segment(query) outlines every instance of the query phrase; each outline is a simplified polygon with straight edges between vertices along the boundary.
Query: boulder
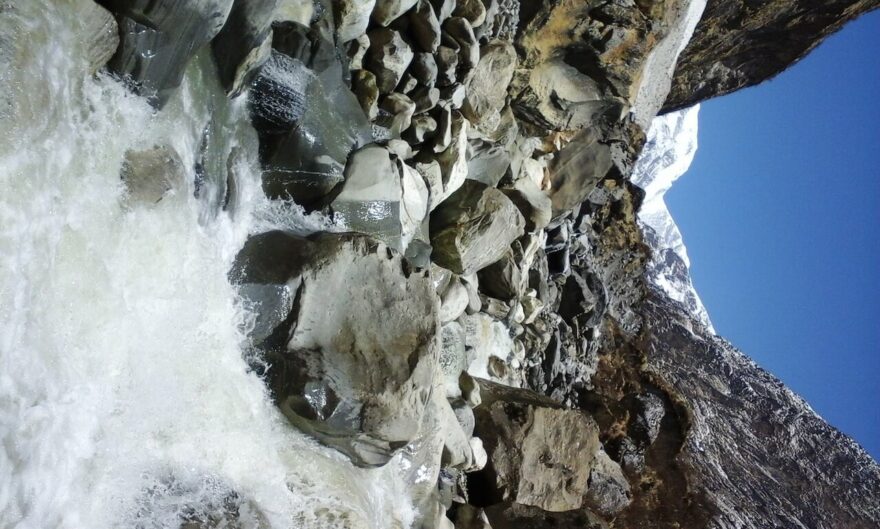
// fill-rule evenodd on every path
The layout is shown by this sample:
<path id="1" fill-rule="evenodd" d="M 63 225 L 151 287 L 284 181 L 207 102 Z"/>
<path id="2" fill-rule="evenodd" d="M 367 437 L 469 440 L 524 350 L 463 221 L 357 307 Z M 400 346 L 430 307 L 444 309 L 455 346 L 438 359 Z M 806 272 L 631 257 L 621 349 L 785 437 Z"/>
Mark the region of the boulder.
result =
<path id="1" fill-rule="evenodd" d="M 406 95 L 402 93 L 394 92 L 385 97 L 379 107 L 388 112 L 392 117 L 392 121 L 390 129 L 393 137 L 399 138 L 402 133 L 410 127 L 416 107 L 415 103 Z"/>
<path id="2" fill-rule="evenodd" d="M 306 26 L 310 24 L 314 16 L 315 6 L 313 0 L 278 0 L 278 6 L 275 15 L 275 20 L 279 22 L 294 22 Z"/>
<path id="3" fill-rule="evenodd" d="M 463 106 L 467 92 L 467 88 L 462 83 L 455 83 L 440 90 L 440 96 L 441 100 L 447 103 L 453 110 L 459 110 Z"/>
<path id="4" fill-rule="evenodd" d="M 459 49 L 458 57 L 461 79 L 465 79 L 469 74 L 478 64 L 480 57 L 480 53 L 479 44 L 475 36 L 472 27 L 466 18 L 452 16 L 443 23 L 443 30 L 457 45 Z"/>
<path id="5" fill-rule="evenodd" d="M 447 46 L 440 46 L 434 56 L 438 70 L 436 84 L 439 87 L 450 86 L 456 82 L 456 76 L 459 60 L 458 54 L 454 49 Z"/>
<path id="6" fill-rule="evenodd" d="M 432 53 L 436 52 L 440 44 L 441 38 L 441 30 L 439 22 L 432 6 L 427 0 L 419 0 L 414 9 L 410 11 L 409 18 L 409 29 L 415 40 L 423 51 Z"/>
<path id="7" fill-rule="evenodd" d="M 438 19 L 441 23 L 451 16 L 457 5 L 457 0 L 430 0 Z"/>
<path id="8" fill-rule="evenodd" d="M 422 114 L 412 118 L 411 126 L 404 134 L 403 138 L 413 145 L 417 145 L 426 141 L 437 129 L 438 124 L 434 118 L 426 114 Z"/>
<path id="9" fill-rule="evenodd" d="M 339 84 L 328 86 L 299 61 L 274 52 L 253 83 L 251 94 L 251 111 L 255 118 L 255 125 L 261 133 L 261 156 L 264 168 L 263 189 L 270 198 L 290 199 L 310 209 L 318 206 L 343 179 L 343 171 L 350 153 L 373 139 L 368 119 L 356 97 L 345 85 Z"/>
<path id="10" fill-rule="evenodd" d="M 221 83 L 229 95 L 238 95 L 254 77 L 258 68 L 264 64 L 270 55 L 272 40 L 272 24 L 277 6 L 279 0 L 235 0 L 226 22 L 211 44 L 214 60 L 217 66 Z"/>
<path id="11" fill-rule="evenodd" d="M 273 31 L 272 46 L 274 50 L 303 63 L 327 86 L 334 88 L 346 81 L 347 68 L 343 60 L 344 54 L 341 46 L 337 45 L 333 31 L 333 19 L 328 7 L 319 11 L 320 16 L 310 25 L 303 25 L 293 21 L 273 23 Z"/>
<path id="12" fill-rule="evenodd" d="M 441 110 L 441 119 L 438 125 L 438 133 L 435 137 L 435 143 L 434 147 L 435 151 L 445 142 L 448 136 L 449 141 L 445 149 L 436 156 L 436 160 L 440 166 L 442 182 L 442 192 L 436 199 L 438 203 L 444 200 L 461 187 L 466 179 L 468 170 L 467 159 L 467 138 L 468 122 L 457 112 L 450 112 L 449 108 L 445 106 Z"/>
<path id="13" fill-rule="evenodd" d="M 148 150 L 140 151 L 129 150 L 125 153 L 120 174 L 125 189 L 123 197 L 124 202 L 129 205 L 142 204 L 152 205 L 158 203 L 170 192 L 174 189 L 183 187 L 186 170 L 180 157 L 174 149 L 164 145 L 154 147 Z"/>
<path id="14" fill-rule="evenodd" d="M 413 58 L 413 52 L 408 44 L 404 41 L 399 32 L 386 28 L 379 28 L 369 32 L 370 46 L 366 54 L 365 66 L 376 75 L 377 83 L 381 94 L 391 93 L 399 83 Z"/>
<path id="15" fill-rule="evenodd" d="M 453 278 L 441 296 L 440 323 L 446 323 L 457 319 L 463 314 L 469 303 L 469 299 L 467 290 L 460 280 Z"/>
<path id="16" fill-rule="evenodd" d="M 479 181 L 491 187 L 496 187 L 511 167 L 510 150 L 504 145 L 475 140 L 470 142 L 469 147 L 468 170 L 468 178 Z"/>
<path id="17" fill-rule="evenodd" d="M 631 500 L 630 486 L 623 473 L 620 466 L 607 455 L 601 448 L 596 454 L 590 472 L 585 500 L 588 507 L 595 512 L 608 517 L 614 516 L 630 504 Z"/>
<path id="18" fill-rule="evenodd" d="M 472 180 L 466 180 L 461 187 L 432 212 L 430 223 L 432 245 L 434 249 L 432 259 L 440 265 L 460 274 L 471 274 L 496 261 L 503 255 L 513 241 L 523 234 L 524 220 L 516 207 L 501 191 Z"/>
<path id="19" fill-rule="evenodd" d="M 147 97 L 151 104 L 158 108 L 162 107 L 182 81 L 185 69 L 198 50 L 220 32 L 233 5 L 233 0 L 102 0 L 100 3 L 116 15 L 120 34 L 120 44 L 108 65 L 109 69 L 125 79 L 135 93 Z"/>
<path id="20" fill-rule="evenodd" d="M 363 69 L 363 62 L 370 44 L 368 35 L 362 34 L 352 41 L 348 47 L 349 67 L 350 70 L 358 70 Z"/>
<path id="21" fill-rule="evenodd" d="M 336 32 L 337 38 L 340 43 L 345 43 L 356 39 L 366 32 L 370 19 L 371 14 L 376 4 L 376 0 L 333 0 L 333 8 L 336 25 Z"/>
<path id="22" fill-rule="evenodd" d="M 393 157 L 387 148 L 372 144 L 354 152 L 345 168 L 345 180 L 338 194 L 330 204 L 331 210 L 338 215 L 347 227 L 356 232 L 368 234 L 383 241 L 391 247 L 402 252 L 419 229 L 427 214 L 428 200 L 428 190 L 421 176 L 413 169 Z"/>
<path id="23" fill-rule="evenodd" d="M 503 300 L 512 300 L 520 297 L 522 286 L 522 275 L 513 251 L 509 248 L 501 258 L 478 272 L 480 290 L 489 296 Z"/>
<path id="24" fill-rule="evenodd" d="M 517 64 L 517 56 L 513 47 L 510 43 L 502 41 L 494 41 L 482 47 L 479 61 L 467 86 L 467 96 L 462 109 L 463 114 L 468 118 L 477 130 L 486 133 L 490 133 L 499 127 L 501 119 L 501 111 L 505 105 L 507 97 L 506 87 L 510 84 Z M 480 0 L 474 0 L 479 4 Z"/>
<path id="25" fill-rule="evenodd" d="M 514 183 L 513 187 L 502 189 L 505 194 L 519 209 L 525 220 L 525 229 L 530 232 L 544 229 L 550 222 L 552 214 L 552 201 L 531 179 L 523 178 Z"/>
<path id="26" fill-rule="evenodd" d="M 115 53 L 120 42 L 119 33 L 115 17 L 108 11 L 90 0 L 82 3 L 84 11 L 81 16 L 81 21 L 84 26 L 83 34 L 88 36 L 86 56 L 88 56 L 89 72 L 93 74 L 106 65 Z"/>
<path id="27" fill-rule="evenodd" d="M 583 505 L 592 471 L 596 464 L 596 453 L 600 451 L 599 430 L 595 422 L 579 410 L 563 409 L 554 401 L 530 391 L 506 387 L 486 381 L 480 381 L 483 404 L 475 409 L 476 423 L 475 435 L 481 438 L 489 458 L 488 466 L 483 470 L 485 483 L 494 484 L 497 489 L 493 499 L 499 502 L 511 502 L 553 512 L 562 512 L 580 509 Z"/>
<path id="28" fill-rule="evenodd" d="M 442 180 L 442 175 L 439 163 L 432 159 L 426 162 L 417 162 L 414 166 L 417 172 L 421 175 L 427 186 L 429 191 L 429 211 L 433 210 L 439 203 L 443 193 Z"/>
<path id="29" fill-rule="evenodd" d="M 236 258 L 229 280 L 238 285 L 288 285 L 294 296 L 291 311 L 262 348 L 268 365 L 267 380 L 276 403 L 293 425 L 343 453 L 359 466 L 380 466 L 416 437 L 434 384 L 439 350 L 436 296 L 429 272 L 409 270 L 399 255 L 371 238 L 352 234 L 323 234 L 306 238 L 278 231 L 251 236 Z M 376 314 L 382 314 L 381 325 L 376 325 Z"/>
<path id="30" fill-rule="evenodd" d="M 379 93 L 375 75 L 371 72 L 367 70 L 357 70 L 352 73 L 352 88 L 362 109 L 369 120 L 375 119 L 378 113 L 378 104 Z"/>
<path id="31" fill-rule="evenodd" d="M 455 8 L 452 13 L 453 16 L 465 18 L 474 29 L 480 26 L 486 21 L 487 12 L 486 8 L 482 0 L 457 0 Z"/>
<path id="32" fill-rule="evenodd" d="M 429 88 L 423 87 L 419 87 L 411 93 L 411 97 L 416 104 L 416 114 L 419 114 L 430 111 L 436 107 L 440 98 L 440 93 L 438 89 L 433 87 Z"/>
<path id="33" fill-rule="evenodd" d="M 372 14 L 372 20 L 381 26 L 386 27 L 417 4 L 418 0 L 376 0 L 376 4 Z"/>
<path id="34" fill-rule="evenodd" d="M 552 203 L 554 217 L 567 212 L 580 205 L 586 198 L 599 181 L 605 177 L 613 167 L 611 147 L 600 140 L 597 130 L 588 129 L 578 134 L 566 147 L 557 153 L 549 168 L 549 176 L 551 184 L 550 196 Z"/>
<path id="35" fill-rule="evenodd" d="M 425 87 L 433 87 L 436 81 L 438 73 L 438 68 L 434 56 L 430 53 L 421 52 L 415 54 L 410 66 L 410 71 L 419 83 Z"/>
<path id="36" fill-rule="evenodd" d="M 307 107 L 305 103 L 310 85 L 317 80 L 315 75 L 305 64 L 282 53 L 272 52 L 269 59 L 251 84 L 251 90 L 249 96 L 249 108 L 255 129 L 266 134 L 284 134 L 294 128 L 304 115 Z"/>

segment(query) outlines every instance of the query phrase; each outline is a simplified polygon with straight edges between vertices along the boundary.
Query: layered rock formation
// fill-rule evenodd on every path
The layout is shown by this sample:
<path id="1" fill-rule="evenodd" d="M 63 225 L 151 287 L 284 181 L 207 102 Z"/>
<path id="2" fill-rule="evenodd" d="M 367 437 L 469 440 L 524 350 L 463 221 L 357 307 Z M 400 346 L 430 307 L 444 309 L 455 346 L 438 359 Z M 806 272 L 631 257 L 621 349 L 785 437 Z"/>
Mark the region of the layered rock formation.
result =
<path id="1" fill-rule="evenodd" d="M 96 46 L 95 59 L 161 112 L 195 54 L 213 62 L 214 82 L 247 113 L 259 142 L 262 194 L 283 215 L 313 214 L 324 229 L 253 229 L 228 276 L 252 314 L 243 354 L 262 381 L 286 424 L 341 454 L 338 464 L 369 468 L 405 466 L 415 528 L 872 527 L 879 524 L 880 468 L 861 448 L 818 418 L 802 401 L 714 334 L 687 277 L 686 260 L 673 233 L 658 233 L 663 217 L 638 218 L 658 171 L 674 165 L 676 152 L 647 129 L 661 107 L 675 108 L 755 82 L 786 66 L 871 2 L 799 8 L 784 33 L 798 43 L 774 39 L 774 61 L 736 60 L 754 52 L 740 37 L 784 24 L 788 3 L 737 11 L 737 30 L 727 30 L 732 16 L 716 1 L 697 25 L 703 4 L 696 0 L 555 0 L 523 2 L 508 0 L 207 0 L 196 2 L 99 2 L 114 13 L 120 34 L 115 54 Z M 127 154 L 121 175 L 129 205 L 161 203 L 182 178 L 180 155 L 160 146 Z M 195 160 L 195 175 L 224 182 L 224 209 L 237 189 L 231 153 L 224 171 Z M 216 518 L 192 515 L 180 527 L 216 527 Z M 252 520 L 265 524 L 257 499 L 240 502 Z M 225 130 L 219 125 L 203 132 L 202 155 Z M 248 526 L 231 508 L 222 511 L 222 522 Z M 697 33 L 672 79 L 676 61 L 696 25 Z M 369 527 L 367 518 L 344 518 L 343 527 Z M 734 43 L 721 52 L 711 39 Z M 102 10 L 94 27 L 110 23 Z M 649 153 L 638 161 L 647 138 Z"/>

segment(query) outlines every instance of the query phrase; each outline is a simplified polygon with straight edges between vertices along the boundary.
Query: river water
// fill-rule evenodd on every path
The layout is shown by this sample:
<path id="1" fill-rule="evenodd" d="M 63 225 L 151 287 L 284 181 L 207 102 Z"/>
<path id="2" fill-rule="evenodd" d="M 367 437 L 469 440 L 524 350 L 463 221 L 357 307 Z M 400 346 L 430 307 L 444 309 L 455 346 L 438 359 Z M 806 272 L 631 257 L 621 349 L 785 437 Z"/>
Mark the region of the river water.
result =
<path id="1" fill-rule="evenodd" d="M 249 320 L 226 277 L 231 261 L 250 231 L 277 225 L 308 227 L 291 209 L 262 199 L 256 160 L 256 135 L 248 124 L 242 97 L 230 103 L 213 80 L 211 61 L 204 52 L 191 64 L 181 89 L 160 113 L 107 75 L 88 73 L 84 0 L 0 0 L 0 528 L 178 527 L 185 516 L 201 518 L 234 504 L 245 527 L 405 527 L 413 518 L 406 479 L 408 461 L 398 457 L 383 469 L 363 471 L 291 428 L 273 405 L 260 378 L 250 372 L 242 354 L 243 331 Z M 176 149 L 187 169 L 186 181 L 156 205 L 127 204 L 119 172 L 128 149 L 149 149 L 156 144 Z M 220 209 L 224 177 L 210 178 L 196 190 L 195 168 L 206 127 L 212 132 L 203 166 L 224 169 L 233 150 L 236 195 L 231 208 Z"/>

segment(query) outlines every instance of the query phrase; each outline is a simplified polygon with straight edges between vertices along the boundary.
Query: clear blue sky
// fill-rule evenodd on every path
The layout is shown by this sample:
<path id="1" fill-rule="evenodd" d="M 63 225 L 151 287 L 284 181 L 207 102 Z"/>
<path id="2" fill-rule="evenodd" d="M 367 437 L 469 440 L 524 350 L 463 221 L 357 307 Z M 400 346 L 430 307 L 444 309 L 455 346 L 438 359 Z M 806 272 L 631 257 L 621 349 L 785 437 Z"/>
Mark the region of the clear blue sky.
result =
<path id="1" fill-rule="evenodd" d="M 849 24 L 799 63 L 769 82 L 703 104 L 700 114 L 699 148 L 691 168 L 666 195 L 668 206 L 680 227 L 691 259 L 693 279 L 718 332 L 799 393 L 829 422 L 855 439 L 880 461 L 880 12 L 875 11 Z"/>

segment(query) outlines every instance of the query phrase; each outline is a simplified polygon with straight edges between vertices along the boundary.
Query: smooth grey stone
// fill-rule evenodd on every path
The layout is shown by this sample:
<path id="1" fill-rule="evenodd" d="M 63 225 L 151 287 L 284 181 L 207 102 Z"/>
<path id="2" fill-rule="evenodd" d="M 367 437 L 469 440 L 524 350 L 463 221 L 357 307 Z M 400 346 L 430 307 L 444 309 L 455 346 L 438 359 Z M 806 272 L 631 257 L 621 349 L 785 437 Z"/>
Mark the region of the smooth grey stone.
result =
<path id="1" fill-rule="evenodd" d="M 102 0 L 101 4 L 116 15 L 120 33 L 120 45 L 108 64 L 108 68 L 125 79 L 135 93 L 146 97 L 154 107 L 162 108 L 172 94 L 181 84 L 186 67 L 199 49 L 210 41 L 222 28 L 233 5 L 233 0 Z"/>
<path id="2" fill-rule="evenodd" d="M 431 258 L 441 266 L 459 274 L 471 274 L 498 260 L 507 250 L 512 242 L 523 234 L 524 220 L 514 204 L 500 191 L 473 180 L 466 180 L 457 190 L 431 213 L 431 241 L 434 251 Z"/>
<path id="3" fill-rule="evenodd" d="M 255 76 L 259 67 L 263 65 L 270 55 L 272 36 L 271 26 L 277 6 L 277 0 L 234 0 L 233 6 L 223 27 L 211 43 L 214 61 L 217 66 L 221 84 L 231 96 L 237 96 Z"/>
<path id="4" fill-rule="evenodd" d="M 423 51 L 432 53 L 436 52 L 440 45 L 441 37 L 441 32 L 440 23 L 435 13 L 433 8 L 427 0 L 419 0 L 415 7 L 409 12 L 409 30 L 414 39 Z"/>
<path id="5" fill-rule="evenodd" d="M 401 80 L 413 57 L 413 53 L 411 49 L 398 32 L 387 28 L 379 28 L 369 32 L 370 43 L 365 62 L 367 68 L 375 74 L 380 93 L 385 94 L 392 92 Z"/>

